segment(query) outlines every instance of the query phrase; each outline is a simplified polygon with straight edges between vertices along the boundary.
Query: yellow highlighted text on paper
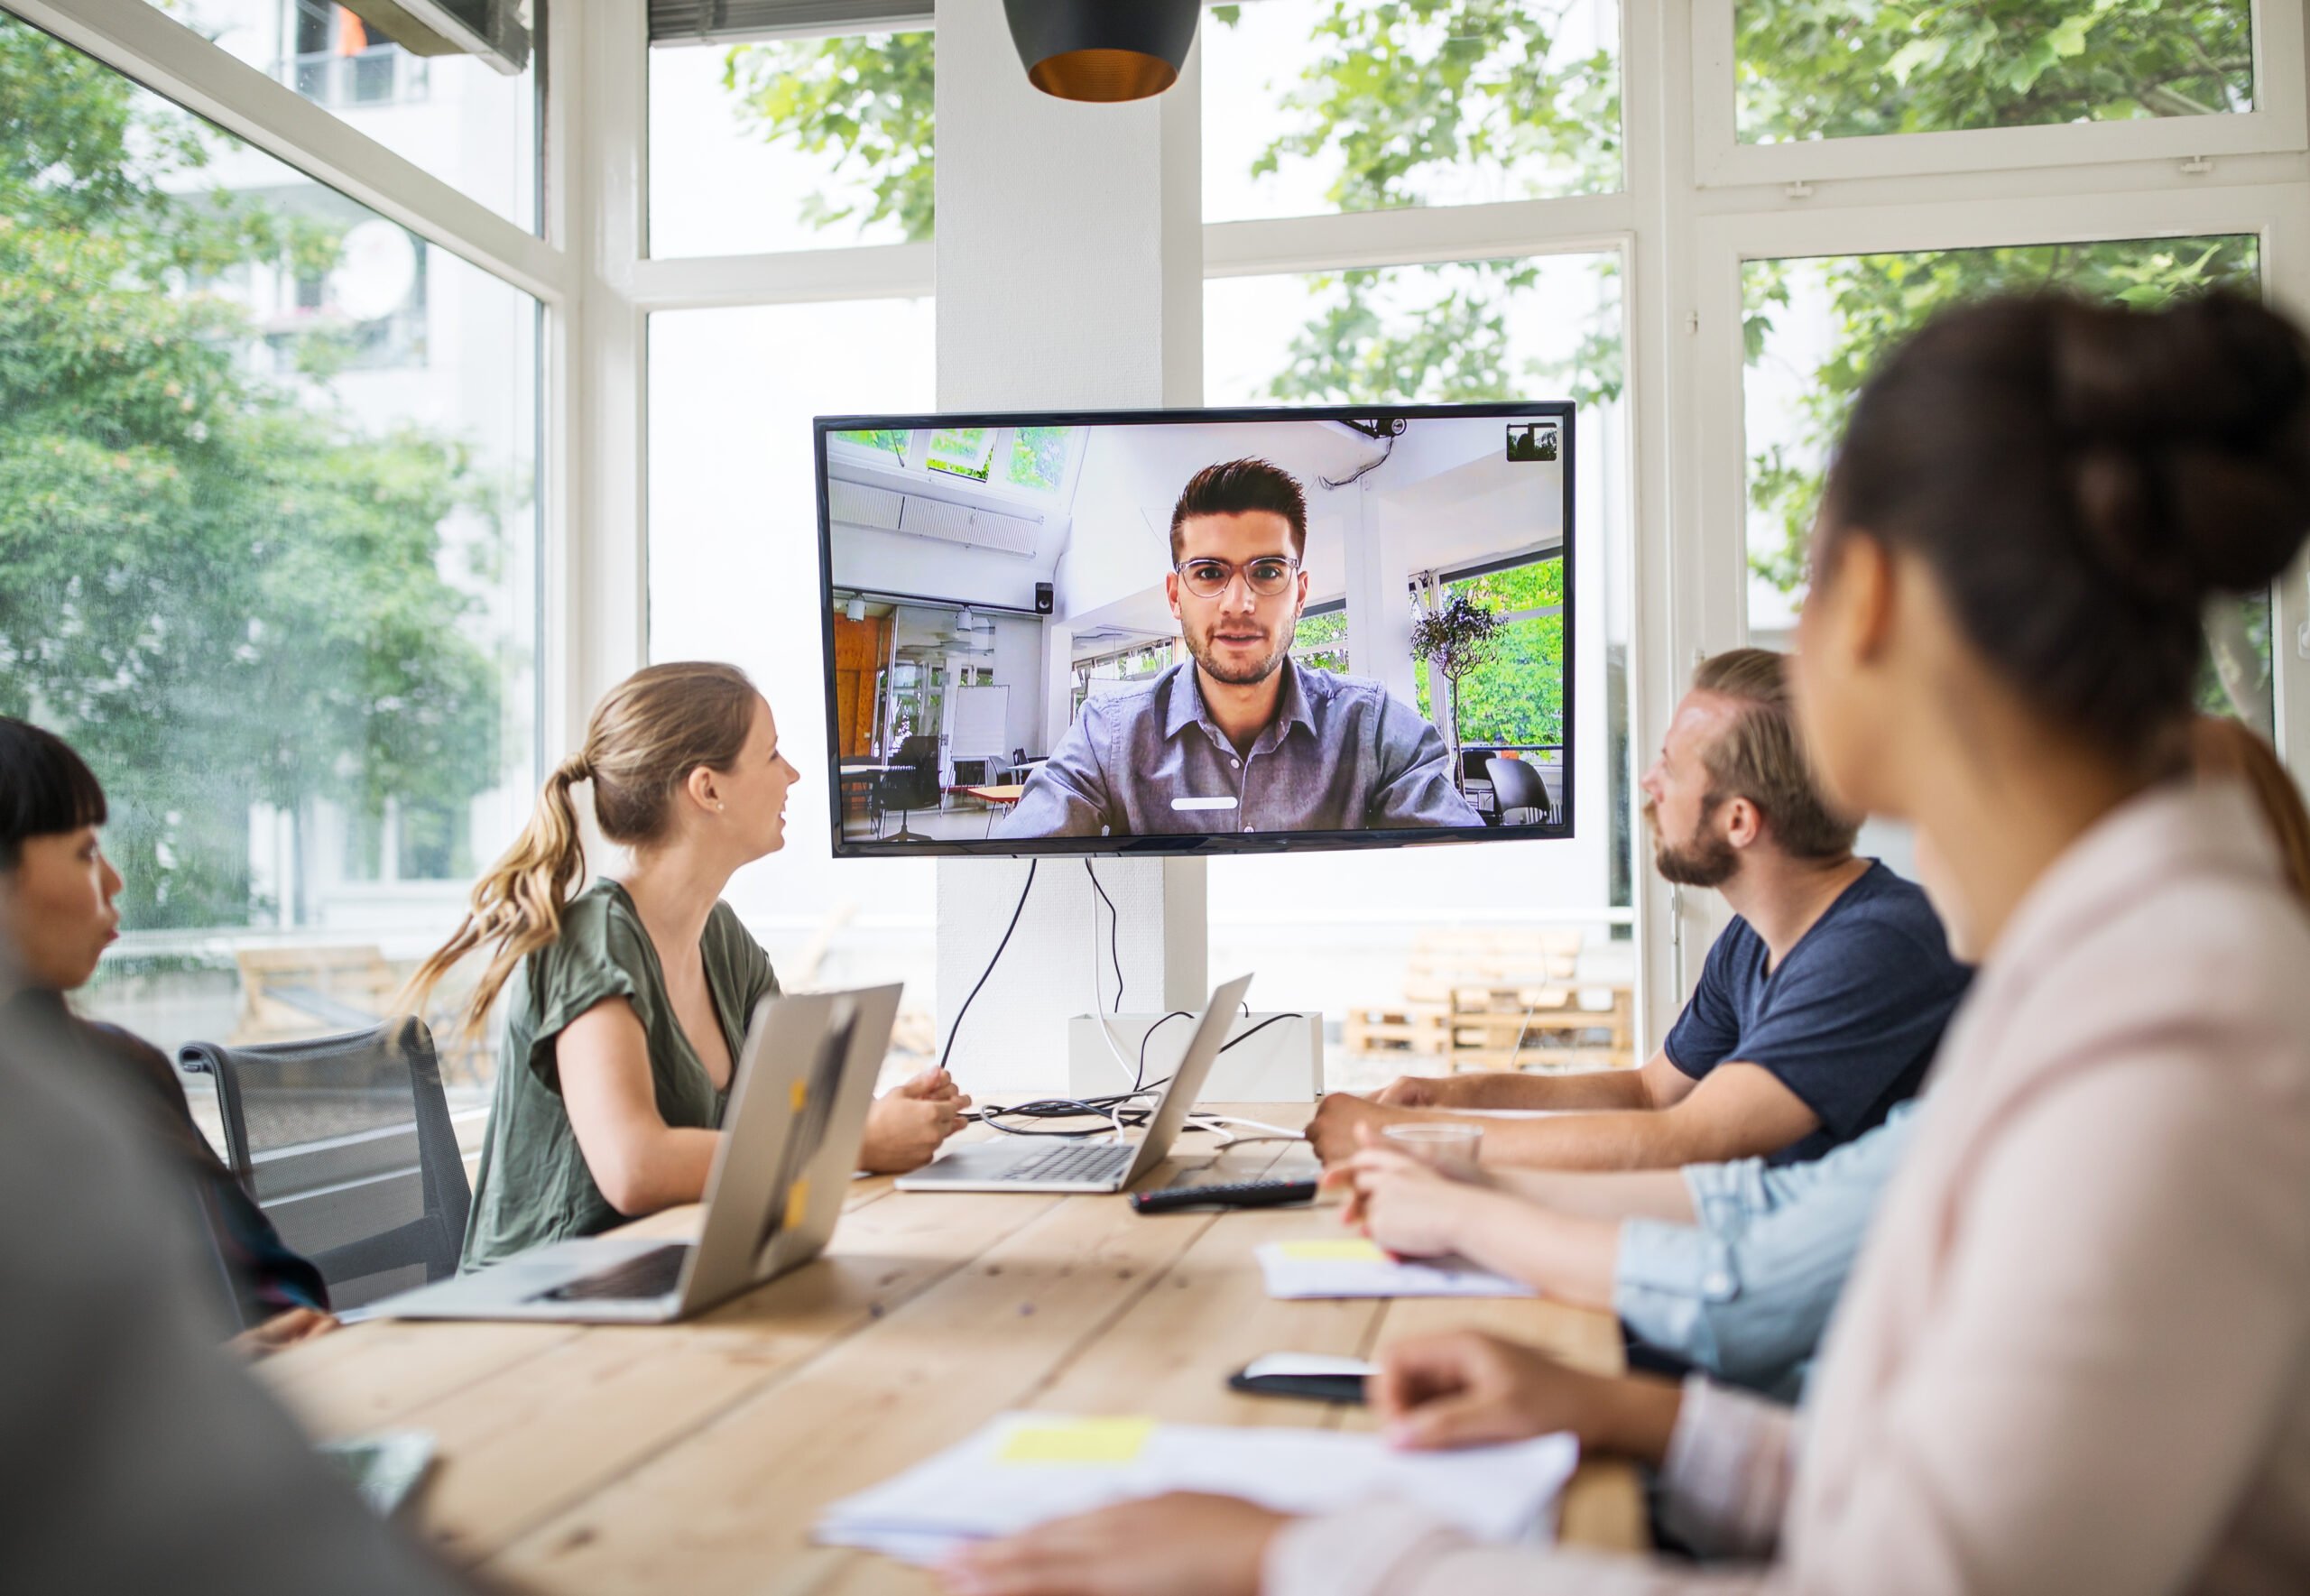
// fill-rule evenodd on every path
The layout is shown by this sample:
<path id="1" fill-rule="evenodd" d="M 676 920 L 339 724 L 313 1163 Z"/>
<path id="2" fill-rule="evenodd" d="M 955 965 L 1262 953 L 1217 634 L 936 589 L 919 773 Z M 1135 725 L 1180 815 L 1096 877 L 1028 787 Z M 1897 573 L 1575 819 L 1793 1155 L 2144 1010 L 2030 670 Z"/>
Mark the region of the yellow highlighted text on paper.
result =
<path id="1" fill-rule="evenodd" d="M 1003 1439 L 997 1460 L 1003 1464 L 1094 1466 L 1127 1464 L 1141 1454 L 1155 1429 L 1155 1420 L 1148 1417 L 1082 1417 L 1029 1423 L 1015 1427 Z"/>
<path id="2" fill-rule="evenodd" d="M 1282 1257 L 1291 1260 L 1304 1262 L 1387 1262 L 1387 1254 L 1372 1241 L 1362 1238 L 1290 1240 L 1280 1244 Z"/>

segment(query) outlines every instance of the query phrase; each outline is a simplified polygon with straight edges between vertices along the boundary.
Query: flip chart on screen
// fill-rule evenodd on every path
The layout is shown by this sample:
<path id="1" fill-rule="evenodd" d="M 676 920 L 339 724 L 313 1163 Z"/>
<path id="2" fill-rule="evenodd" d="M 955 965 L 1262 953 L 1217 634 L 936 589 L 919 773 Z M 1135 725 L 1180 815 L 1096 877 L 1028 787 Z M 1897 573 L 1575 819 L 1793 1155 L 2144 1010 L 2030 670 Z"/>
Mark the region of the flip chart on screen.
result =
<path id="1" fill-rule="evenodd" d="M 963 687 L 954 689 L 952 729 L 948 744 L 951 755 L 974 756 L 1008 752 L 1011 744 L 1006 736 L 1009 687 L 1004 685 Z"/>
<path id="2" fill-rule="evenodd" d="M 1552 1530 L 1555 1503 L 1577 1462 L 1577 1442 L 1566 1433 L 1509 1445 L 1425 1454 L 1393 1451 L 1380 1437 L 1309 1429 L 1160 1425 L 1150 1418 L 1015 1412 L 1003 1415 L 948 1451 L 826 1509 L 814 1532 L 820 1544 L 861 1547 L 918 1563 L 934 1562 L 957 1543 L 1014 1534 L 1048 1520 L 1126 1500 L 1182 1490 L 1236 1495 L 1280 1511 L 1305 1514 L 1343 1510 L 1369 1500 L 1402 1500 L 1428 1509 L 1478 1538 L 1499 1543 L 1543 1536 Z"/>

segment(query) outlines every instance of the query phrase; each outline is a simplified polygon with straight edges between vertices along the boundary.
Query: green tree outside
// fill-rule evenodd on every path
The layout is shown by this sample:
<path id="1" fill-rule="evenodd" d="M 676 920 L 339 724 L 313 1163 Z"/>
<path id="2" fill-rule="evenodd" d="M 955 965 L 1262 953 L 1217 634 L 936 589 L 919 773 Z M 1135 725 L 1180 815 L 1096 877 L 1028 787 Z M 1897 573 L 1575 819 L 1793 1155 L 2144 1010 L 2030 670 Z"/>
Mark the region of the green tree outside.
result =
<path id="1" fill-rule="evenodd" d="M 1796 444 L 1759 448 L 1749 460 L 1749 493 L 1763 525 L 1751 532 L 1751 569 L 1784 594 L 1802 595 L 1806 548 L 1828 451 L 1876 361 L 1937 309 L 1994 293 L 2056 290 L 2148 309 L 2218 286 L 2252 294 L 2259 285 L 2259 242 L 2252 235 L 1917 253 L 1821 260 L 1751 262 L 1744 273 L 1744 311 L 1750 364 L 1771 359 L 1776 317 L 1789 309 L 1795 276 L 1809 272 L 1829 300 L 1835 327 L 1832 354 L 1813 370 L 1797 420 Z M 2266 733 L 2270 730 L 2270 613 L 2267 595 L 2212 607 L 2208 613 L 2209 650 L 2200 696 L 2202 708 L 2238 715 Z"/>
<path id="2" fill-rule="evenodd" d="M 2250 7 L 2242 0 L 1737 0 L 1736 124 L 1742 141 L 1760 142 L 2131 119 L 2243 111 L 2252 108 Z"/>
<path id="3" fill-rule="evenodd" d="M 1563 743 L 1563 562 L 1556 558 L 1444 584 L 1438 596 L 1444 599 L 1464 594 L 1482 606 L 1503 615 L 1523 611 L 1553 609 L 1558 613 L 1507 621 L 1496 634 L 1492 656 L 1461 678 L 1455 696 L 1457 733 L 1462 744 L 1521 747 L 1557 747 Z M 1417 704 L 1423 714 L 1433 714 L 1430 673 L 1424 663 L 1417 677 Z"/>
<path id="4" fill-rule="evenodd" d="M 337 229 L 198 181 L 224 140 L 89 59 L 12 19 L 0 17 L 0 710 L 43 723 L 77 745 L 106 784 L 113 808 L 106 845 L 123 867 L 125 922 L 134 928 L 242 925 L 267 909 L 251 890 L 248 810 L 260 802 L 295 813 L 316 798 L 374 816 L 390 796 L 421 810 L 454 807 L 498 782 L 501 660 L 467 635 L 477 602 L 444 577 L 441 522 L 460 506 L 500 522 L 518 491 L 484 477 L 457 443 L 410 429 L 368 437 L 330 403 L 255 378 L 243 357 L 254 333 L 220 283 L 258 262 L 318 274 L 337 258 Z M 325 373 L 342 352 L 314 342 L 298 349 L 308 372 Z"/>
<path id="5" fill-rule="evenodd" d="M 1292 646 L 1293 658 L 1305 665 L 1344 674 L 1352 670 L 1347 642 L 1347 618 L 1344 610 L 1334 610 L 1301 616 L 1296 626 Z"/>

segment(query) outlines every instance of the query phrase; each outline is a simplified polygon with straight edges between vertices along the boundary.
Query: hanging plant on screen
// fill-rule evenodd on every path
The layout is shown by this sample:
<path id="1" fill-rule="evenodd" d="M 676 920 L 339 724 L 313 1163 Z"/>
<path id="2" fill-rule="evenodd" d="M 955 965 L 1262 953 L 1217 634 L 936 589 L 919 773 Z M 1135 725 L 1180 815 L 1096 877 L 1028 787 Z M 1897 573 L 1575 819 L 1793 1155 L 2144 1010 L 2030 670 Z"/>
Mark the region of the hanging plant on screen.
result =
<path id="1" fill-rule="evenodd" d="M 1411 634 L 1414 657 L 1427 660 L 1446 679 L 1448 708 L 1444 720 L 1455 786 L 1465 788 L 1457 721 L 1459 681 L 1467 674 L 1493 658 L 1502 623 L 1498 615 L 1462 593 L 1454 595 L 1441 608 L 1424 613 L 1415 623 Z"/>

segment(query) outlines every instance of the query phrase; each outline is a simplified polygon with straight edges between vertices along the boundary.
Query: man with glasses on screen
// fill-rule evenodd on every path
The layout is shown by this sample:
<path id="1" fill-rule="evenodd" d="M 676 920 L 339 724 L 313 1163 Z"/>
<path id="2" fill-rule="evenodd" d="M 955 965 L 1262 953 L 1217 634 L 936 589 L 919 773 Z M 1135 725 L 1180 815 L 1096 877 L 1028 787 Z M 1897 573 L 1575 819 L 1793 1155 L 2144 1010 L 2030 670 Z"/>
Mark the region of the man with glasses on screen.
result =
<path id="1" fill-rule="evenodd" d="M 1483 823 L 1453 782 L 1446 749 L 1435 725 L 1373 681 L 1298 664 L 1289 654 L 1307 593 L 1306 495 L 1295 477 L 1264 460 L 1245 457 L 1208 466 L 1189 481 L 1172 512 L 1167 596 L 1192 659 L 1124 693 L 1089 700 L 993 835 L 1006 838 L 1479 826 Z"/>

